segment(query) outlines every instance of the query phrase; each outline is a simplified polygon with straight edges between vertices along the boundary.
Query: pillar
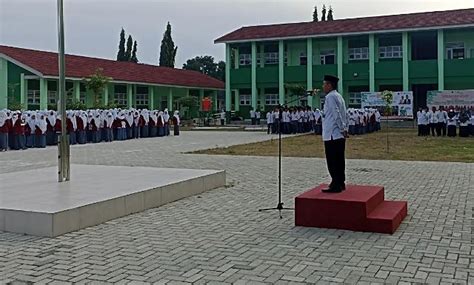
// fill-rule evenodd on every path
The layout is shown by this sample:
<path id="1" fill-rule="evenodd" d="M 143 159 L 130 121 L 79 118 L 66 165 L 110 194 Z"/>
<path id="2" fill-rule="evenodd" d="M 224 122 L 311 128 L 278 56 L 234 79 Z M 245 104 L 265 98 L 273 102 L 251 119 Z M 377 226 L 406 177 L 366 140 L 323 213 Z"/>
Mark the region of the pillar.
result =
<path id="1" fill-rule="evenodd" d="M 438 34 L 437 38 L 438 38 L 437 48 L 438 62 L 438 90 L 443 91 L 444 89 L 444 30 L 440 29 L 439 29 L 437 34 Z"/>
<path id="2" fill-rule="evenodd" d="M 73 89 L 74 97 L 77 102 L 80 102 L 80 81 L 74 81 L 73 84 Z"/>
<path id="3" fill-rule="evenodd" d="M 213 107 L 214 105 L 213 109 L 214 111 L 218 111 L 218 91 L 213 91 Z"/>
<path id="4" fill-rule="evenodd" d="M 260 106 L 261 110 L 265 110 L 265 106 L 266 102 L 265 104 L 266 99 L 265 88 L 260 88 L 259 97 L 261 104 L 260 102 Z"/>
<path id="5" fill-rule="evenodd" d="M 234 92 L 235 92 L 234 103 L 235 107 L 235 111 L 239 111 L 240 109 L 240 98 L 239 89 L 235 89 Z"/>
<path id="6" fill-rule="evenodd" d="M 153 86 L 149 86 L 148 88 L 149 104 L 149 108 L 150 110 L 154 110 L 155 108 L 155 104 L 154 100 L 155 96 L 155 87 Z"/>
<path id="7" fill-rule="evenodd" d="M 313 40 L 314 39 L 311 38 L 307 39 L 307 90 L 313 90 Z M 308 96 L 308 106 L 311 106 L 311 108 L 314 108 L 315 103 L 317 104 L 319 97 L 318 93 L 316 96 Z"/>
<path id="8" fill-rule="evenodd" d="M 375 92 L 375 35 L 370 33 L 369 38 L 369 91 L 371 92 Z"/>
<path id="9" fill-rule="evenodd" d="M 170 87 L 169 90 L 167 104 L 168 106 L 167 107 L 169 112 L 173 111 L 172 110 L 173 102 L 173 88 Z"/>
<path id="10" fill-rule="evenodd" d="M 257 84 L 256 80 L 257 76 L 256 77 L 257 67 L 257 56 L 256 58 L 257 53 L 257 49 L 256 42 L 252 42 L 251 45 L 251 105 L 254 110 L 256 110 L 257 106 Z"/>
<path id="11" fill-rule="evenodd" d="M 343 91 L 343 59 L 344 61 L 343 52 L 343 40 L 342 36 L 338 36 L 337 39 L 337 56 L 336 54 L 337 60 L 337 72 L 339 79 L 338 88 L 338 90 L 341 94 Z"/>
<path id="12" fill-rule="evenodd" d="M 22 108 L 27 109 L 26 102 L 27 104 L 27 82 L 25 79 L 25 75 L 26 74 L 22 73 L 20 75 L 20 103 L 22 107 Z"/>
<path id="13" fill-rule="evenodd" d="M 234 67 L 235 69 L 239 69 L 240 64 L 240 60 L 239 49 L 237 48 L 235 49 L 234 50 Z"/>
<path id="14" fill-rule="evenodd" d="M 47 109 L 48 101 L 48 97 L 47 95 L 48 91 L 47 80 L 43 78 L 40 78 L 40 110 L 45 110 Z"/>
<path id="15" fill-rule="evenodd" d="M 403 91 L 409 91 L 409 63 L 408 58 L 409 60 L 408 41 L 408 33 L 403 31 L 402 36 L 402 73 L 403 87 Z"/>
<path id="16" fill-rule="evenodd" d="M 265 45 L 262 43 L 260 46 L 260 66 L 262 69 L 265 65 Z"/>
<path id="17" fill-rule="evenodd" d="M 285 96 L 284 77 L 284 44 L 283 40 L 280 40 L 279 43 L 279 53 L 278 51 L 279 57 L 279 78 L 278 82 L 279 96 L 279 103 L 284 106 L 285 100 Z"/>
<path id="18" fill-rule="evenodd" d="M 231 110 L 231 84 L 230 80 L 231 64 L 226 64 L 225 69 L 225 98 L 226 110 L 229 111 Z M 230 44 L 226 43 L 226 63 L 230 63 L 231 61 L 231 49 Z"/>
<path id="19" fill-rule="evenodd" d="M 6 59 L 0 58 L 0 110 L 2 109 L 6 109 L 8 106 L 8 77 L 8 63 Z"/>
<path id="20" fill-rule="evenodd" d="M 103 96 L 104 98 L 103 99 L 104 105 L 108 105 L 109 101 L 109 84 L 106 84 L 104 88 L 104 96 Z"/>
<path id="21" fill-rule="evenodd" d="M 131 84 L 127 84 L 127 106 L 129 109 L 132 108 L 133 104 L 133 86 Z"/>

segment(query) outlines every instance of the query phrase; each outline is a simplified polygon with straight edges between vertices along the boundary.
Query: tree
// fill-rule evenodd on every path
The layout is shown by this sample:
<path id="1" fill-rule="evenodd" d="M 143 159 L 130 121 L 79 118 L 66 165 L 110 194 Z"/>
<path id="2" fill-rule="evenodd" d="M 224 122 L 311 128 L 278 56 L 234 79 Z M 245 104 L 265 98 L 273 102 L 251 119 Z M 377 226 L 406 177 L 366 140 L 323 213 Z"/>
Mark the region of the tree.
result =
<path id="1" fill-rule="evenodd" d="M 313 22 L 318 22 L 318 15 L 317 6 L 314 7 L 313 16 Z"/>
<path id="2" fill-rule="evenodd" d="M 194 70 L 210 76 L 220 80 L 224 82 L 225 76 L 225 62 L 221 61 L 217 63 L 214 62 L 214 58 L 211 56 L 196 56 L 195 58 L 189 59 L 183 65 L 183 69 L 188 70 Z"/>
<path id="3" fill-rule="evenodd" d="M 103 70 L 102 68 L 98 68 L 89 78 L 84 78 L 83 81 L 87 90 L 92 92 L 94 96 L 94 103 L 95 105 L 100 104 L 99 100 L 98 99 L 102 93 L 104 89 L 112 78 L 107 77 L 103 74 Z"/>
<path id="4" fill-rule="evenodd" d="M 322 12 L 322 16 L 321 21 L 326 21 L 326 7 L 327 6 L 323 5 Z"/>
<path id="5" fill-rule="evenodd" d="M 137 54 L 136 56 L 137 50 L 137 41 L 135 40 L 134 42 L 133 49 L 130 61 L 137 63 L 138 63 Z"/>
<path id="6" fill-rule="evenodd" d="M 127 46 L 125 54 L 124 61 L 130 61 L 132 53 L 132 50 L 133 40 L 131 35 L 130 34 L 127 40 Z"/>
<path id="7" fill-rule="evenodd" d="M 119 45 L 118 49 L 119 48 L 117 56 L 117 61 L 125 61 L 125 32 L 123 28 L 122 29 L 120 35 L 120 40 Z"/>
<path id="8" fill-rule="evenodd" d="M 169 22 L 168 22 L 161 44 L 160 50 L 159 65 L 162 66 L 170 67 L 174 68 L 175 63 L 175 59 L 178 47 L 175 47 L 175 45 L 172 39 L 171 30 L 171 26 Z"/>
<path id="9" fill-rule="evenodd" d="M 332 21 L 334 20 L 333 15 L 333 10 L 331 6 L 330 7 L 328 12 L 327 21 Z"/>

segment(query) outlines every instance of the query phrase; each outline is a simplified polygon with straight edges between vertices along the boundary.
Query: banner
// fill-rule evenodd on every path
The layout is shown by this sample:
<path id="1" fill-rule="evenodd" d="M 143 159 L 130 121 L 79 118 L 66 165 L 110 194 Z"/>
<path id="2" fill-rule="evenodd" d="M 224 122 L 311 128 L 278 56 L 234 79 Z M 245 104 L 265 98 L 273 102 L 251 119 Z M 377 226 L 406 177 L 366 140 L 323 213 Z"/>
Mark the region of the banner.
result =
<path id="1" fill-rule="evenodd" d="M 413 91 L 408 91 L 406 92 L 393 92 L 392 110 L 392 114 L 390 116 L 394 117 L 405 118 L 413 118 Z M 386 114 L 385 109 L 385 102 L 382 97 L 382 92 L 361 92 L 361 108 L 374 108 L 379 110 L 383 115 Z"/>
<path id="2" fill-rule="evenodd" d="M 438 108 L 440 106 L 450 107 L 457 108 L 466 106 L 467 107 L 474 107 L 474 90 L 447 90 L 443 91 L 429 91 L 427 94 L 427 106 L 430 108 L 434 106 Z"/>

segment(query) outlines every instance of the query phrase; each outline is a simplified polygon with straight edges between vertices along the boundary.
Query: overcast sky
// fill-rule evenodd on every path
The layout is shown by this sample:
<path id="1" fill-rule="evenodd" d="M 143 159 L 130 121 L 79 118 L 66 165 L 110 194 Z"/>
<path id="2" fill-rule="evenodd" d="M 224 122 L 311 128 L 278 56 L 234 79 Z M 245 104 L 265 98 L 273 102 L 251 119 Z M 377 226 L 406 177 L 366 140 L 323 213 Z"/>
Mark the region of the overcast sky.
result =
<path id="1" fill-rule="evenodd" d="M 186 0 L 64 0 L 65 10 L 65 33 L 67 53 L 115 59 L 117 53 L 120 30 L 123 26 L 127 34 L 131 34 L 138 43 L 138 58 L 141 63 L 157 64 L 160 43 L 168 20 L 172 25 L 172 36 L 178 48 L 176 66 L 181 68 L 182 64 L 188 59 L 198 55 L 211 55 L 220 60 L 224 58 L 224 45 L 212 43 L 217 38 L 242 26 L 276 23 L 311 21 L 313 6 L 332 5 L 336 19 L 413 12 L 468 8 L 474 8 L 474 0 L 320 0 L 316 1 L 310 0 L 252 0 L 220 0 L 208 1 Z M 44 50 L 57 51 L 56 0 L 0 0 L 0 44 Z"/>

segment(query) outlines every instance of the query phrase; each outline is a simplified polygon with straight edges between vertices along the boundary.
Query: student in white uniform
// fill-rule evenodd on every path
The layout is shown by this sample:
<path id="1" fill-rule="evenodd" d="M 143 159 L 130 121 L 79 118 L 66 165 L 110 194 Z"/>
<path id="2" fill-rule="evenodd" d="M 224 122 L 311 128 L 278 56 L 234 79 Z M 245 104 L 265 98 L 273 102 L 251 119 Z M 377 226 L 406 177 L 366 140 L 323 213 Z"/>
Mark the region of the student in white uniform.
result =
<path id="1" fill-rule="evenodd" d="M 274 133 L 274 126 L 273 128 L 274 120 L 274 112 L 272 111 L 268 111 L 266 115 L 267 125 L 267 134 Z"/>
<path id="2" fill-rule="evenodd" d="M 255 115 L 256 125 L 260 126 L 261 120 L 261 114 L 260 110 L 257 109 L 256 113 L 255 111 Z"/>
<path id="3" fill-rule="evenodd" d="M 456 129 L 457 123 L 457 118 L 456 114 L 453 109 L 450 109 L 448 113 L 447 128 L 447 133 L 448 137 L 456 137 L 456 133 L 457 133 Z"/>
<path id="4" fill-rule="evenodd" d="M 256 113 L 252 107 L 250 111 L 251 124 L 254 125 L 256 124 Z"/>
<path id="5" fill-rule="evenodd" d="M 224 109 L 223 108 L 220 114 L 220 120 L 221 126 L 224 126 L 225 125 L 226 113 Z"/>
<path id="6" fill-rule="evenodd" d="M 431 109 L 428 113 L 429 123 L 429 127 L 431 131 L 431 135 L 434 136 L 435 136 L 436 127 L 438 122 L 437 116 L 436 115 L 436 111 L 437 113 L 436 107 L 432 107 L 432 111 Z"/>

